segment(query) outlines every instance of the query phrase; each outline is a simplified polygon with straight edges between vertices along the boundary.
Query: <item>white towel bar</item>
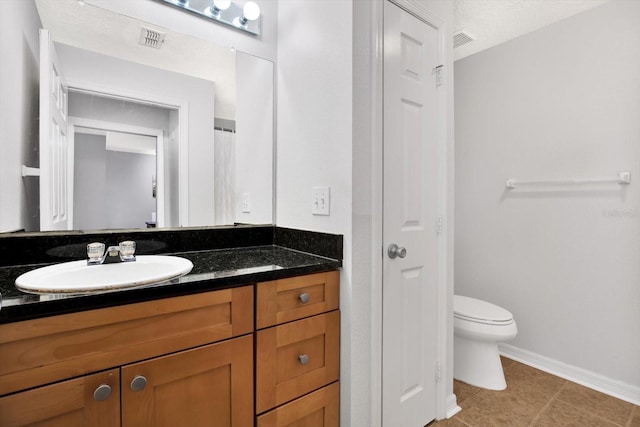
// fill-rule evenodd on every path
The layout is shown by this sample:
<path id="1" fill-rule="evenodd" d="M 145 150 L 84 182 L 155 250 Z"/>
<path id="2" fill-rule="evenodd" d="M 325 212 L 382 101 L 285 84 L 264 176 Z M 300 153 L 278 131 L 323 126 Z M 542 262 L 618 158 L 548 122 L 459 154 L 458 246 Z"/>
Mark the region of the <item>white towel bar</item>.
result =
<path id="1" fill-rule="evenodd" d="M 630 171 L 622 171 L 617 173 L 617 177 L 613 178 L 587 179 L 575 179 L 553 180 L 521 180 L 509 179 L 505 182 L 508 189 L 514 189 L 518 186 L 523 185 L 544 185 L 589 184 L 614 183 L 625 185 L 630 184 Z"/>

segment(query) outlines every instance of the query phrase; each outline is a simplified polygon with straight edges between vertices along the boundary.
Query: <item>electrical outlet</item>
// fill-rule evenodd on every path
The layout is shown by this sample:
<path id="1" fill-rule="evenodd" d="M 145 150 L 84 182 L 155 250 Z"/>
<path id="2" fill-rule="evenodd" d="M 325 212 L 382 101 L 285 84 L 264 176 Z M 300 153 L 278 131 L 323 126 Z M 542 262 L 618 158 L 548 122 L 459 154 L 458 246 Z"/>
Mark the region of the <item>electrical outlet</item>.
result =
<path id="1" fill-rule="evenodd" d="M 241 203 L 241 209 L 242 213 L 250 213 L 251 211 L 250 193 L 244 193 L 242 194 Z"/>
<path id="2" fill-rule="evenodd" d="M 321 186 L 323 187 L 312 187 L 312 206 L 311 210 L 313 215 L 330 215 L 330 187 Z"/>

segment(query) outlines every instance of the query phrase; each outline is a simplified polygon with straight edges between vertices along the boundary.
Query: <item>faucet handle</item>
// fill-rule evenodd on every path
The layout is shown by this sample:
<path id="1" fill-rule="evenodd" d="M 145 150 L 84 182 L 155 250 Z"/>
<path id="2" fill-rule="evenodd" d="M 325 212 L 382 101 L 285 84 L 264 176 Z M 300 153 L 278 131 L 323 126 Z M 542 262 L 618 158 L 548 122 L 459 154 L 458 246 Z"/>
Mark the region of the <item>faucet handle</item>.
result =
<path id="1" fill-rule="evenodd" d="M 87 255 L 90 261 L 91 260 L 97 260 L 103 257 L 105 252 L 105 245 L 104 243 L 96 242 L 92 242 L 94 243 L 89 243 L 87 246 Z"/>
<path id="2" fill-rule="evenodd" d="M 119 250 L 122 261 L 129 260 L 135 260 L 135 255 L 136 245 L 135 241 L 124 241 L 119 243 Z"/>

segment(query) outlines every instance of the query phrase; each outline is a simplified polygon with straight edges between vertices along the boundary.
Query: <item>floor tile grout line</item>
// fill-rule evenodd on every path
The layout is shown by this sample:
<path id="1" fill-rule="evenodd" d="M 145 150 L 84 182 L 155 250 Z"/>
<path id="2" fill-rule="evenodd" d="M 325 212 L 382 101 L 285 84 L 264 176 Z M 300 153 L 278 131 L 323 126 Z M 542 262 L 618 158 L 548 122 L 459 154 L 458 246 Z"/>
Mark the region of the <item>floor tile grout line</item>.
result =
<path id="1" fill-rule="evenodd" d="M 474 396 L 481 391 L 481 388 L 475 387 L 474 385 L 475 390 L 468 396 L 464 399 L 465 401 L 470 398 Z"/>
<path id="2" fill-rule="evenodd" d="M 474 427 L 473 425 L 466 422 L 462 420 L 458 419 L 457 421 L 463 424 L 468 427 Z"/>
<path id="3" fill-rule="evenodd" d="M 457 402 L 458 405 L 461 405 L 463 402 L 472 397 L 476 394 L 481 390 L 481 388 L 468 384 L 458 380 L 454 380 L 466 385 L 467 386 L 472 388 L 472 393 L 467 396 L 463 399 Z"/>
<path id="4" fill-rule="evenodd" d="M 531 421 L 528 426 L 532 426 L 541 416 L 544 412 L 551 404 L 560 394 L 565 386 L 568 382 L 567 380 L 563 380 L 562 384 L 554 394 L 549 399 L 546 403 Z"/>

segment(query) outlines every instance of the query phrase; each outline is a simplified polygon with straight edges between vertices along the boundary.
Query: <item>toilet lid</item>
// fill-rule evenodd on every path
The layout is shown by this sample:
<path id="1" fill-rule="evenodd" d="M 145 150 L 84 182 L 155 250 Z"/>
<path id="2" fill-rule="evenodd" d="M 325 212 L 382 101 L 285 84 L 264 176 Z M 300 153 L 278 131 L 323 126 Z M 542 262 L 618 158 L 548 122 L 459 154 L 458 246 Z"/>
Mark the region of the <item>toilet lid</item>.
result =
<path id="1" fill-rule="evenodd" d="M 464 296 L 454 295 L 454 315 L 459 318 L 486 323 L 508 323 L 513 320 L 513 316 L 508 310 L 488 302 Z"/>

